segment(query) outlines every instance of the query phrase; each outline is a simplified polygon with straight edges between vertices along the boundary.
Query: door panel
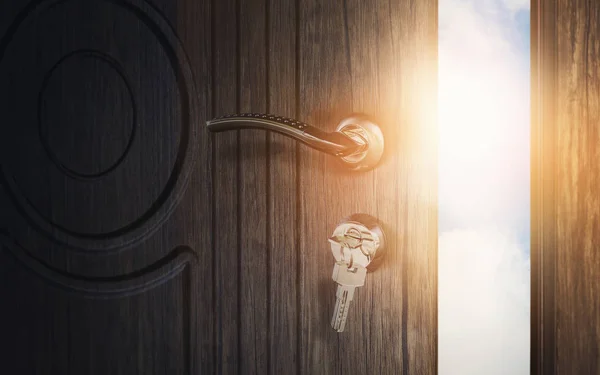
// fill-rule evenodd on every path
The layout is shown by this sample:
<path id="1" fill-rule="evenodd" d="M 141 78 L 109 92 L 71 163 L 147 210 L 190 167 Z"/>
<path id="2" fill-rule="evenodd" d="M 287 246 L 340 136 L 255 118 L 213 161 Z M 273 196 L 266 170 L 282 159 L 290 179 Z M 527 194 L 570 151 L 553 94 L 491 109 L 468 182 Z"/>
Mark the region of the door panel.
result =
<path id="1" fill-rule="evenodd" d="M 344 373 L 435 374 L 437 370 L 437 156 L 436 151 L 437 1 L 242 1 L 48 0 L 4 2 L 0 7 L 0 71 L 1 158 L 0 215 L 2 316 L 1 359 L 10 373 L 106 374 L 222 373 L 325 374 Z M 278 134 L 253 129 L 210 135 L 203 124 L 208 118 L 240 112 L 263 112 L 296 118 L 331 132 L 342 118 L 359 111 L 376 119 L 383 128 L 386 152 L 378 168 L 362 173 L 345 171 L 335 159 Z M 345 332 L 338 334 L 329 326 L 335 300 L 335 283 L 330 279 L 334 262 L 327 239 L 341 219 L 358 212 L 379 218 L 388 238 L 385 260 L 354 296 Z"/>
<path id="2" fill-rule="evenodd" d="M 556 0 L 546 2 L 532 1 L 532 238 L 532 374 L 600 374 L 600 271 L 600 254 L 598 250 L 600 231 L 597 224 L 600 216 L 598 173 L 598 158 L 600 107 L 600 44 L 600 5 L 596 2 Z"/>
<path id="3" fill-rule="evenodd" d="M 310 2 L 302 2 L 300 20 L 304 26 L 300 31 L 300 96 L 301 118 L 331 132 L 339 120 L 351 112 L 361 112 L 376 116 L 384 127 L 386 153 L 382 162 L 374 171 L 356 175 L 339 169 L 332 158 L 304 149 L 301 153 L 302 248 L 311 254 L 302 258 L 302 337 L 301 348 L 313 348 L 302 357 L 302 369 L 308 373 L 365 373 L 379 369 L 385 373 L 435 373 L 437 324 L 436 311 L 437 235 L 435 154 L 432 150 L 434 118 L 428 118 L 429 110 L 435 108 L 435 79 L 429 73 L 434 71 L 436 20 L 435 15 L 437 4 L 428 2 L 391 4 L 382 2 Z M 358 290 L 349 314 L 346 332 L 338 336 L 328 325 L 333 304 L 334 289 L 331 284 L 331 255 L 322 241 L 342 218 L 358 211 L 380 218 L 388 235 L 388 254 L 381 268 L 367 278 L 366 285 Z M 319 281 L 305 275 L 319 275 Z"/>
<path id="4" fill-rule="evenodd" d="M 269 366 L 270 374 L 279 374 L 284 373 L 295 374 L 300 373 L 300 360 L 302 356 L 300 342 L 300 316 L 303 303 L 300 299 L 300 280 L 301 276 L 300 261 L 303 256 L 300 241 L 302 230 L 299 224 L 301 212 L 299 194 L 303 187 L 300 185 L 299 158 L 300 146 L 296 141 L 272 132 L 268 137 L 269 167 L 269 222 L 268 232 L 269 296 Z M 268 22 L 267 53 L 267 111 L 287 115 L 295 118 L 299 118 L 299 93 L 297 48 L 298 32 L 298 8 L 296 3 L 291 1 L 268 1 L 267 18 Z"/>
<path id="5" fill-rule="evenodd" d="M 238 213 L 239 201 L 239 156 L 238 145 L 239 133 L 231 132 L 211 137 L 213 148 L 212 173 L 211 178 L 214 184 L 213 199 L 214 240 L 213 244 L 215 277 L 214 281 L 215 309 L 215 337 L 214 335 L 216 373 L 231 374 L 240 372 L 239 361 L 239 316 L 241 309 L 239 302 L 240 262 L 240 233 Z M 211 31 L 212 77 L 211 93 L 212 117 L 219 113 L 233 113 L 238 111 L 238 69 L 236 44 L 239 36 L 236 24 L 238 12 L 234 1 L 213 1 L 211 11 L 212 27 Z"/>
<path id="6" fill-rule="evenodd" d="M 212 285 L 212 266 L 199 271 L 199 264 L 212 264 L 209 165 L 197 161 L 210 159 L 210 140 L 200 132 L 210 88 L 197 84 L 208 81 L 209 43 L 192 44 L 198 35 L 210 35 L 210 4 L 200 2 L 153 4 L 142 1 L 90 1 L 4 1 L 0 6 L 0 67 L 1 161 L 0 220 L 2 263 L 2 333 L 0 357 L 3 372 L 18 374 L 148 374 L 212 372 L 214 361 L 212 331 L 214 321 L 212 293 L 199 293 L 198 285 Z M 181 245 L 188 249 L 182 262 Z"/>
<path id="7" fill-rule="evenodd" d="M 4 303 L 2 326 L 4 368 L 16 374 L 45 373 L 106 374 L 157 373 L 192 373 L 196 355 L 191 352 L 197 346 L 196 309 L 196 258 L 189 248 L 177 248 L 159 264 L 154 265 L 137 273 L 107 278 L 87 278 L 53 269 L 30 256 L 26 250 L 8 238 L 2 237 L 1 290 Z M 7 346 L 9 337 L 13 339 Z"/>
<path id="8" fill-rule="evenodd" d="M 238 217 L 239 223 L 239 275 L 240 279 L 238 289 L 240 305 L 239 316 L 240 373 L 249 374 L 267 374 L 269 332 L 268 328 L 269 274 L 267 229 L 270 218 L 268 214 L 268 172 L 269 165 L 267 135 L 263 130 L 239 131 Z M 251 2 L 239 2 L 237 25 L 240 37 L 237 46 L 239 55 L 238 66 L 239 81 L 238 112 L 265 112 L 267 108 L 266 34 L 266 1 L 253 1 Z"/>

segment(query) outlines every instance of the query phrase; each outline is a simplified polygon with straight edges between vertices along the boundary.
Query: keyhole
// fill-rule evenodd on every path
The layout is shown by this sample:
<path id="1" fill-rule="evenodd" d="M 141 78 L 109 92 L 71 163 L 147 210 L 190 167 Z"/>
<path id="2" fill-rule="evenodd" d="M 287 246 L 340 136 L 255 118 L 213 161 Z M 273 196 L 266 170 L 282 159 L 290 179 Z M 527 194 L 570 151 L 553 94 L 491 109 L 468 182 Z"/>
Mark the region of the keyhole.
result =
<path id="1" fill-rule="evenodd" d="M 362 247 L 362 240 L 363 242 L 362 233 L 357 229 L 352 227 L 352 228 L 347 229 L 344 234 L 344 237 L 349 238 L 354 240 L 356 240 L 351 242 L 356 243 L 356 245 L 352 246 L 348 243 L 350 241 L 346 241 L 348 245 L 349 248 L 354 249 L 360 247 Z"/>

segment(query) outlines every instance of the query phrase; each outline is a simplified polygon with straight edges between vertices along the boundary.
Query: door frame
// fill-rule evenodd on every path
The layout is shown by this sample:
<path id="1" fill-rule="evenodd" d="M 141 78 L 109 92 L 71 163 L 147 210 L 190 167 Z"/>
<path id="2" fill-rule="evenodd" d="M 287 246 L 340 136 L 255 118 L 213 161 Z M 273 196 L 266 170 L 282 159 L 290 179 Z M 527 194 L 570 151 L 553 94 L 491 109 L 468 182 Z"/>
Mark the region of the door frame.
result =
<path id="1" fill-rule="evenodd" d="M 531 316 L 530 371 L 532 375 L 554 373 L 555 331 L 555 308 L 556 242 L 555 233 L 556 225 L 554 212 L 549 212 L 555 209 L 554 201 L 556 190 L 552 179 L 554 160 L 555 131 L 556 127 L 553 114 L 555 110 L 555 90 L 557 86 L 557 36 L 556 1 L 531 0 L 530 26 L 531 34 L 531 189 L 531 243 L 530 247 L 531 271 Z"/>

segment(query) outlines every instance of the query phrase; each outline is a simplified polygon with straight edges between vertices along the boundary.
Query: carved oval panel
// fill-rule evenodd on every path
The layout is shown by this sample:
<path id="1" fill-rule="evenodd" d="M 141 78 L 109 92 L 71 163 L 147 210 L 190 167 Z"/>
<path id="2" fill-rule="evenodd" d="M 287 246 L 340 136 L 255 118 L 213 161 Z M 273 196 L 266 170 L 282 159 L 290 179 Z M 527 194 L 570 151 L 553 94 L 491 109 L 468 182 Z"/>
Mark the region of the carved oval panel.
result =
<path id="1" fill-rule="evenodd" d="M 0 177 L 13 203 L 35 229 L 72 251 L 110 252 L 123 249 L 145 238 L 166 220 L 182 196 L 193 163 L 196 138 L 195 92 L 190 67 L 181 44 L 165 17 L 143 0 L 46 1 L 32 2 L 19 14 L 0 41 L 0 87 L 4 88 L 0 105 L 3 125 L 0 138 L 3 153 Z"/>
<path id="2" fill-rule="evenodd" d="M 110 173 L 122 163 L 132 146 L 137 129 L 137 117 L 135 101 L 131 85 L 119 62 L 99 51 L 89 50 L 77 50 L 66 55 L 57 62 L 45 76 L 38 98 L 37 113 L 40 140 L 49 159 L 66 174 L 77 179 L 88 179 L 99 178 Z M 62 147 L 65 139 L 70 139 L 71 148 Z M 66 95 L 76 100 L 72 101 L 63 100 Z M 107 144 L 111 147 L 101 147 Z"/>

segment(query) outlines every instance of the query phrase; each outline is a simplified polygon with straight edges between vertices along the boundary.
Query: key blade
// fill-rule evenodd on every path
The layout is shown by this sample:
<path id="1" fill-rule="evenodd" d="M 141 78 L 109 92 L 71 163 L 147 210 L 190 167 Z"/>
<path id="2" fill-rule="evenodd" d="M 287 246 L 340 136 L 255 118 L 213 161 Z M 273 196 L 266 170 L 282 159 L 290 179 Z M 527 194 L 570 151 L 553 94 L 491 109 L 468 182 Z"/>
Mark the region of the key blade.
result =
<path id="1" fill-rule="evenodd" d="M 338 332 L 343 332 L 348 315 L 350 304 L 354 296 L 356 288 L 364 285 L 367 270 L 362 267 L 355 267 L 350 270 L 346 264 L 335 263 L 332 276 L 334 281 L 338 284 L 336 295 L 336 302 L 331 323 L 332 327 Z"/>
<path id="2" fill-rule="evenodd" d="M 338 285 L 336 296 L 336 302 L 332 319 L 331 324 L 332 328 L 339 332 L 343 332 L 345 327 L 348 315 L 350 303 L 352 300 L 354 295 L 355 287 L 349 286 Z"/>

